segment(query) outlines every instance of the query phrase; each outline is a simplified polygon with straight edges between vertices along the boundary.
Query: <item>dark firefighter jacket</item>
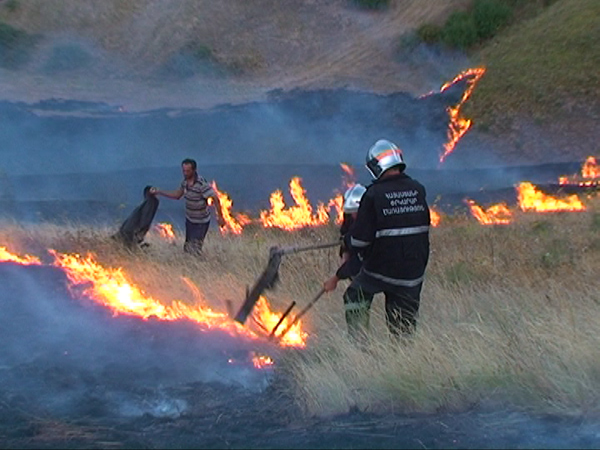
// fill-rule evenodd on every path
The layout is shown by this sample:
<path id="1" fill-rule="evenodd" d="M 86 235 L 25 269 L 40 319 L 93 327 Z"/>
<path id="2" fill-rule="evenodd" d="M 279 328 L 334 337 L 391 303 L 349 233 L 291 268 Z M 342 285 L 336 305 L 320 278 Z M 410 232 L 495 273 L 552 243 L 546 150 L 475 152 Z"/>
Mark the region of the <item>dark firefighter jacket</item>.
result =
<path id="1" fill-rule="evenodd" d="M 429 256 L 429 237 L 430 213 L 426 198 L 425 186 L 403 173 L 389 177 L 380 178 L 368 187 L 361 200 L 356 221 L 351 232 L 351 245 L 360 252 L 363 259 L 363 270 L 366 275 L 392 286 L 405 287 L 417 286 L 423 279 Z"/>
<path id="2" fill-rule="evenodd" d="M 146 186 L 143 192 L 144 198 L 143 202 L 136 207 L 122 224 L 117 233 L 113 237 L 118 239 L 128 246 L 142 243 L 146 235 L 150 228 L 158 207 L 159 201 L 155 195 L 149 193 L 151 186 Z"/>
<path id="3" fill-rule="evenodd" d="M 342 280 L 351 278 L 358 274 L 362 265 L 358 252 L 351 245 L 351 233 L 354 221 L 350 214 L 345 214 L 343 222 L 340 231 L 341 236 L 340 257 L 347 253 L 349 258 L 340 266 L 336 272 L 338 279 Z"/>

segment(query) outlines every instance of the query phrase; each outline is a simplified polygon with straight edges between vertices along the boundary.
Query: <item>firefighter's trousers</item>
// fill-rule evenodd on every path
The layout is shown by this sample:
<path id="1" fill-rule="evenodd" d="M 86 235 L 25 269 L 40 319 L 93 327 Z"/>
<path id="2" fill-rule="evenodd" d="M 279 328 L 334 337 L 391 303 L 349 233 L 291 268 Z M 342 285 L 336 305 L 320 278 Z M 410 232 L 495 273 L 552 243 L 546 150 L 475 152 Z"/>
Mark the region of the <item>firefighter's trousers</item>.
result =
<path id="1" fill-rule="evenodd" d="M 420 295 L 422 287 L 422 283 L 412 287 L 394 286 L 372 278 L 361 272 L 354 278 L 344 294 L 344 301 L 345 313 L 349 336 L 354 340 L 363 340 L 369 328 L 370 308 L 375 294 L 381 293 L 385 294 L 385 309 L 387 326 L 392 336 L 409 336 L 415 330 L 420 302 Z"/>

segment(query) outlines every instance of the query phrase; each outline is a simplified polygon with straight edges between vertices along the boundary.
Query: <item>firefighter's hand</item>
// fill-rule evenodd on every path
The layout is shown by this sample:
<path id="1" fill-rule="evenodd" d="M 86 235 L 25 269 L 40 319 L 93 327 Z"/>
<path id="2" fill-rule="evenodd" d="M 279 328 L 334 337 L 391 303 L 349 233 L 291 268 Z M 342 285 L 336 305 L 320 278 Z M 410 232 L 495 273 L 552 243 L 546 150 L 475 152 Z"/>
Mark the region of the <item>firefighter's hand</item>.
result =
<path id="1" fill-rule="evenodd" d="M 339 280 L 337 276 L 335 275 L 333 276 L 327 280 L 325 282 L 323 286 L 325 292 L 330 292 L 335 290 L 337 286 Z"/>

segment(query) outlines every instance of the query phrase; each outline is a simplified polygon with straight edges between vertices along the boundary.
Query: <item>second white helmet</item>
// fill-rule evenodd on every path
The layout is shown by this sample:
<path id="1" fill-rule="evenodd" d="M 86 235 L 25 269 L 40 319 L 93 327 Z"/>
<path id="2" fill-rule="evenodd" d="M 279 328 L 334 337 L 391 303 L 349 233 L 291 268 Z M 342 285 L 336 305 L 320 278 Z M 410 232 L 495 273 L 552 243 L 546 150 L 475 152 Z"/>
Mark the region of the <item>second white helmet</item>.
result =
<path id="1" fill-rule="evenodd" d="M 366 191 L 366 189 L 363 185 L 359 184 L 355 184 L 344 193 L 344 198 L 343 209 L 344 213 L 350 213 L 357 212 L 359 207 L 361 198 Z"/>

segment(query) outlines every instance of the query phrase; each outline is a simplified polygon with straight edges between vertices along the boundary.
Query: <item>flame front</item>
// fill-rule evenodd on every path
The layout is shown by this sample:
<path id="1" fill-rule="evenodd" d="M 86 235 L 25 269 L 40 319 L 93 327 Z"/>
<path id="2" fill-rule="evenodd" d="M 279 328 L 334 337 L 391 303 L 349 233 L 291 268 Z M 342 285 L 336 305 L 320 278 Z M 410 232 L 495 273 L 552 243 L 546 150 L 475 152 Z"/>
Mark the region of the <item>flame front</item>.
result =
<path id="1" fill-rule="evenodd" d="M 304 347 L 308 334 L 302 330 L 302 321 L 300 320 L 290 328 L 290 324 L 294 320 L 287 316 L 280 325 L 275 334 L 275 337 L 280 337 L 280 344 L 287 346 Z M 270 332 L 276 326 L 279 321 L 281 316 L 271 311 L 267 301 L 262 295 L 256 304 L 253 312 L 253 316 L 259 325 Z M 285 335 L 282 335 L 285 331 Z"/>
<path id="2" fill-rule="evenodd" d="M 220 191 L 217 187 L 216 182 L 213 181 L 211 184 L 218 197 L 221 208 L 221 214 L 225 222 L 225 226 L 221 228 L 222 233 L 231 232 L 234 234 L 241 234 L 244 227 L 252 221 L 249 217 L 243 214 L 237 214 L 235 218 L 233 216 L 231 210 L 233 203 L 228 194 Z"/>
<path id="3" fill-rule="evenodd" d="M 278 228 L 291 231 L 301 228 L 325 225 L 330 222 L 332 208 L 336 215 L 335 223 L 339 225 L 343 222 L 343 194 L 337 194 L 326 203 L 319 202 L 315 213 L 307 198 L 299 177 L 293 177 L 290 181 L 289 187 L 291 196 L 296 205 L 286 208 L 283 194 L 281 190 L 274 191 L 270 196 L 270 211 L 260 211 L 260 217 L 256 219 L 252 218 L 245 214 L 238 213 L 234 214 L 232 210 L 233 202 L 227 193 L 219 190 L 214 180 L 211 184 L 218 197 L 221 208 L 221 214 L 225 222 L 224 226 L 220 228 L 222 234 L 231 233 L 239 235 L 243 233 L 244 228 L 251 223 L 259 223 L 266 228 Z M 343 184 L 346 189 L 356 185 L 354 169 L 349 164 L 341 163 L 340 166 L 344 173 Z M 209 199 L 209 204 L 212 204 L 212 199 Z"/>
<path id="4" fill-rule="evenodd" d="M 313 209 L 308 200 L 304 189 L 301 184 L 301 178 L 295 177 L 289 182 L 290 193 L 295 205 L 286 209 L 285 203 L 282 191 L 278 190 L 271 194 L 270 201 L 271 208 L 270 211 L 260 211 L 260 221 L 264 227 L 276 227 L 288 230 L 293 230 L 309 226 L 316 226 L 323 225 L 329 222 L 329 213 L 327 207 L 322 203 L 318 203 L 316 214 L 313 214 Z"/>
<path id="5" fill-rule="evenodd" d="M 253 331 L 230 319 L 227 314 L 215 311 L 206 306 L 200 305 L 191 306 L 181 301 L 176 300 L 166 304 L 146 294 L 139 288 L 129 281 L 121 268 L 113 269 L 105 268 L 95 261 L 93 255 L 89 254 L 85 257 L 75 254 L 62 254 L 52 250 L 48 250 L 55 259 L 54 265 L 63 269 L 72 285 L 70 289 L 81 289 L 83 294 L 111 309 L 115 315 L 122 314 L 134 315 L 146 319 L 153 317 L 169 321 L 187 319 L 195 322 L 207 329 L 221 329 L 233 335 L 242 335 L 252 338 L 259 337 Z M 302 332 L 300 322 L 279 343 L 285 346 L 305 346 L 306 333 Z M 266 327 L 271 325 L 273 317 L 278 318 L 277 314 L 270 310 L 267 300 L 262 298 L 259 306 L 254 313 L 259 321 L 263 323 Z"/>
<path id="6" fill-rule="evenodd" d="M 583 187 L 588 186 L 596 186 L 600 184 L 600 168 L 598 165 L 595 157 L 589 156 L 584 163 L 581 170 L 581 179 L 576 175 L 571 177 L 567 176 L 560 176 L 559 181 L 560 185 L 575 184 Z"/>
<path id="7" fill-rule="evenodd" d="M 458 82 L 466 78 L 468 84 L 458 104 L 452 107 L 446 108 L 450 118 L 447 136 L 448 140 L 443 147 L 444 151 L 439 160 L 441 164 L 453 150 L 457 144 L 471 126 L 471 120 L 460 116 L 460 111 L 463 105 L 471 95 L 477 83 L 484 74 L 486 69 L 482 67 L 477 68 L 471 68 L 464 71 L 455 77 L 452 81 L 445 84 L 439 89 L 441 93 Z"/>
<path id="8" fill-rule="evenodd" d="M 541 192 L 530 182 L 522 182 L 517 186 L 519 207 L 524 211 L 548 212 L 561 211 L 581 211 L 586 209 L 584 204 L 581 201 L 578 196 L 574 194 L 569 196 L 564 199 L 559 199 Z"/>
<path id="9" fill-rule="evenodd" d="M 586 179 L 593 179 L 600 178 L 600 168 L 597 163 L 596 158 L 590 155 L 586 160 L 582 168 L 582 177 Z"/>
<path id="10" fill-rule="evenodd" d="M 25 255 L 21 257 L 10 252 L 9 252 L 7 248 L 3 246 L 0 246 L 0 262 L 13 262 L 18 263 L 22 265 L 39 265 L 41 264 L 40 260 L 36 257 L 28 255 Z"/>
<path id="11" fill-rule="evenodd" d="M 512 219 L 512 214 L 507 204 L 503 202 L 491 206 L 484 210 L 481 206 L 477 205 L 473 200 L 467 199 L 466 201 L 470 209 L 472 215 L 477 219 L 479 223 L 486 225 L 497 224 L 509 224 Z"/>

